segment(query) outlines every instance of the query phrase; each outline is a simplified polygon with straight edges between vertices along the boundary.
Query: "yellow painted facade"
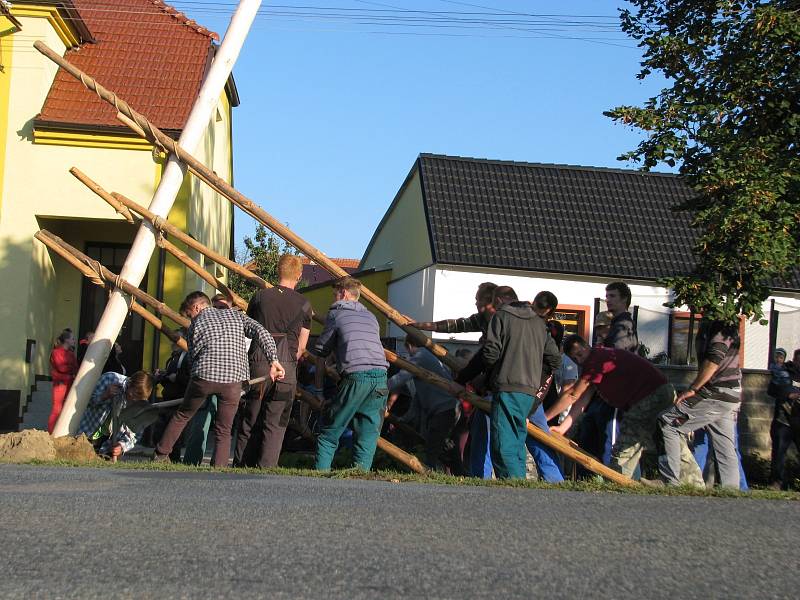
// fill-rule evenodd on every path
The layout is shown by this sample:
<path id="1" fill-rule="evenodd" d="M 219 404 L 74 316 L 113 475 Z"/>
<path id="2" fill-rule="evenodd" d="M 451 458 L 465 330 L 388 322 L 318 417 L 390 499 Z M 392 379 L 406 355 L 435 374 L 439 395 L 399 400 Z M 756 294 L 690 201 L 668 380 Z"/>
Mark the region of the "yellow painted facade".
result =
<path id="1" fill-rule="evenodd" d="M 310 288 L 297 290 L 309 300 L 315 313 L 324 319 L 333 301 L 333 291 L 330 285 L 321 284 Z M 364 285 L 385 301 L 388 297 L 388 285 L 392 278 L 392 269 L 387 269 L 358 274 L 354 274 Z M 365 305 L 377 318 L 382 336 L 388 335 L 388 322 L 385 316 L 365 301 Z M 322 326 L 314 321 L 310 335 L 315 336 L 321 334 Z"/>
<path id="2" fill-rule="evenodd" d="M 128 136 L 94 134 L 78 133 L 59 131 L 50 131 L 38 129 L 33 131 L 33 139 L 36 144 L 114 149 L 137 150 L 152 151 L 153 146 L 145 139 Z"/>
<path id="3" fill-rule="evenodd" d="M 10 94 L 10 83 L 13 57 L 11 36 L 16 30 L 15 26 L 4 16 L 0 16 L 0 140 L 5 140 L 8 128 L 8 117 Z M 2 218 L 3 202 L 2 194 L 6 148 L 4 143 L 0 142 L 0 218 Z"/>
<path id="4" fill-rule="evenodd" d="M 58 67 L 30 47 L 37 38 L 61 54 L 77 40 L 76 33 L 54 12 L 27 5 L 14 9 L 13 14 L 23 25 L 24 37 L 18 36 L 0 20 L 0 137 L 0 280 L 3 284 L 0 300 L 0 390 L 20 390 L 20 413 L 37 376 L 49 376 L 48 358 L 54 337 L 66 326 L 79 333 L 82 276 L 32 237 L 41 228 L 49 229 L 82 251 L 88 242 L 130 244 L 137 231 L 68 172 L 75 165 L 107 190 L 119 192 L 147 206 L 159 182 L 163 164 L 154 158 L 149 145 L 134 138 L 103 133 L 36 131 L 33 123 L 44 102 Z M 228 255 L 231 243 L 232 205 L 188 175 L 168 220 L 219 252 Z M 232 180 L 231 107 L 225 94 L 196 155 L 225 179 Z M 195 289 L 214 292 L 170 257 L 166 263 L 163 290 L 164 301 L 175 308 L 186 293 Z M 147 291 L 156 296 L 159 264 L 157 251 L 149 265 Z M 149 369 L 153 355 L 153 332 L 147 325 L 142 362 Z M 28 339 L 36 342 L 31 362 L 24 361 Z M 163 361 L 169 353 L 169 342 L 162 340 L 159 355 Z"/>
<path id="5" fill-rule="evenodd" d="M 421 184 L 418 171 L 416 170 L 403 187 L 382 221 L 367 250 L 360 266 L 362 270 L 390 265 L 395 280 L 432 263 L 432 257 L 430 245 L 427 235 L 427 223 L 424 212 Z"/>

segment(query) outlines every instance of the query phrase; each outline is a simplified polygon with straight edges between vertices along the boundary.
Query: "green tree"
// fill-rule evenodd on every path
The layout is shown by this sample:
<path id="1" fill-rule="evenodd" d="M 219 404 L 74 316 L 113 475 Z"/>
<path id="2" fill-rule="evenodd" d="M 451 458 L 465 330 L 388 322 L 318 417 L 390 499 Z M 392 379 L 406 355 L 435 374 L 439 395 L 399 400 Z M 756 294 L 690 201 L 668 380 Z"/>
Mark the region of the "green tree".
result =
<path id="1" fill-rule="evenodd" d="M 691 211 L 699 235 L 694 250 L 697 260 L 690 274 L 672 277 L 662 282 L 675 290 L 675 305 L 687 304 L 711 317 L 732 321 L 740 314 L 754 318 L 762 317 L 761 304 L 769 295 L 771 286 L 787 280 L 798 263 L 800 220 L 800 0 L 745 1 L 723 0 L 629 0 L 633 7 L 621 11 L 622 29 L 644 49 L 639 80 L 658 72 L 666 78 L 668 86 L 640 106 L 621 106 L 605 113 L 614 120 L 647 133 L 636 149 L 618 158 L 640 163 L 645 171 L 661 163 L 675 167 L 698 194 L 676 209 Z"/>
<path id="2" fill-rule="evenodd" d="M 240 264 L 247 265 L 250 270 L 269 283 L 275 286 L 278 282 L 278 260 L 282 254 L 292 254 L 299 255 L 298 251 L 284 242 L 274 234 L 270 232 L 262 225 L 258 224 L 253 238 L 246 236 L 243 241 L 244 249 L 237 249 L 236 259 Z M 231 272 L 229 284 L 230 289 L 248 301 L 256 290 L 244 278 L 237 274 Z"/>

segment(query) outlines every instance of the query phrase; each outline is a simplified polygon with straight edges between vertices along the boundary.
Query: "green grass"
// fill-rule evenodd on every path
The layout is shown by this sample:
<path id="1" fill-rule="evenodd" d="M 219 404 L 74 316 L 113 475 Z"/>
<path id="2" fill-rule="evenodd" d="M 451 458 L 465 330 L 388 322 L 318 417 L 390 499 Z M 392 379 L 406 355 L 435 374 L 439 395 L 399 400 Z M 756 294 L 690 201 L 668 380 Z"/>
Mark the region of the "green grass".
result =
<path id="1" fill-rule="evenodd" d="M 41 461 L 26 463 L 35 466 L 73 468 L 77 467 L 120 470 L 183 472 L 202 472 L 222 476 L 228 474 L 264 476 L 272 475 L 313 477 L 331 479 L 353 479 L 389 482 L 399 484 L 407 483 L 440 485 L 548 490 L 657 496 L 682 496 L 780 500 L 800 501 L 800 493 L 779 491 L 768 489 L 754 489 L 749 492 L 742 492 L 717 488 L 708 490 L 688 487 L 653 488 L 644 486 L 626 487 L 605 481 L 600 478 L 575 482 L 569 481 L 559 485 L 527 480 L 488 480 L 466 477 L 457 477 L 433 473 L 423 475 L 382 469 L 368 472 L 352 469 L 338 469 L 328 472 L 321 472 L 306 468 L 286 467 L 265 470 L 249 468 L 233 469 L 212 469 L 207 466 L 189 466 L 180 464 L 141 462 L 121 462 L 114 464 L 100 460 L 92 462 L 79 462 L 63 461 L 45 462 Z"/>

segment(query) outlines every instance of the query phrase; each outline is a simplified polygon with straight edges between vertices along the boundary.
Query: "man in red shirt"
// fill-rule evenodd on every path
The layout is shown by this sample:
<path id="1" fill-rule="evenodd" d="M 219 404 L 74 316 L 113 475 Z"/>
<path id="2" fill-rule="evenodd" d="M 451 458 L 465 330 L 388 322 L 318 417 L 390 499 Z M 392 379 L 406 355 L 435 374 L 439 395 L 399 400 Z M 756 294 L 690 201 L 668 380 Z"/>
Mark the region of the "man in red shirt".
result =
<path id="1" fill-rule="evenodd" d="M 596 388 L 602 398 L 607 404 L 624 412 L 620 434 L 612 449 L 610 466 L 628 477 L 633 475 L 644 447 L 651 444 L 658 427 L 657 417 L 674 405 L 675 391 L 664 375 L 648 361 L 627 350 L 601 347 L 592 347 L 578 335 L 572 335 L 564 341 L 564 352 L 581 367 L 581 377 L 572 388 L 564 392 L 546 414 L 549 420 L 572 405 L 569 416 L 558 426 L 550 429 L 563 434 L 570 428 L 574 417 L 583 412 L 591 397 L 590 390 Z"/>

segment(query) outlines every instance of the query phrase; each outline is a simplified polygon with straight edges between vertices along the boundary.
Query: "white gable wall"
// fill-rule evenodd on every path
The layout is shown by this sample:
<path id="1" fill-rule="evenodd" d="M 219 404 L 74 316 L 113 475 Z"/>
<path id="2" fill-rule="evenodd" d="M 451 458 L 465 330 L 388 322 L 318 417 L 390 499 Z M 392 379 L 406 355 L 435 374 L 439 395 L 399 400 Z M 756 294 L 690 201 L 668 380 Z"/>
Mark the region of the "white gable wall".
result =
<path id="1" fill-rule="evenodd" d="M 560 305 L 586 306 L 591 330 L 595 298 L 604 298 L 606 285 L 616 279 L 608 278 L 592 278 L 573 275 L 538 274 L 507 270 L 476 269 L 437 265 L 389 283 L 389 301 L 396 309 L 418 321 L 437 320 L 467 316 L 475 312 L 474 295 L 480 283 L 488 281 L 513 287 L 520 297 L 531 301 L 539 291 L 548 290 L 557 295 Z M 639 305 L 638 326 L 640 340 L 650 348 L 650 357 L 667 350 L 670 310 L 662 305 L 671 298 L 667 288 L 642 282 L 628 282 L 633 294 L 632 305 Z M 744 368 L 766 369 L 769 344 L 769 326 L 748 322 L 745 326 Z M 775 301 L 785 313 L 783 321 L 788 339 L 792 339 L 793 326 L 800 333 L 800 299 L 780 296 Z M 441 341 L 477 341 L 481 334 L 433 334 L 434 339 Z M 800 338 L 795 337 L 793 343 L 783 342 L 789 352 L 800 345 Z M 402 332 L 392 325 L 389 336 L 402 337 Z M 765 318 L 769 317 L 770 301 L 764 303 Z"/>
<path id="2" fill-rule="evenodd" d="M 430 321 L 434 319 L 433 314 L 434 308 L 436 267 L 427 267 L 400 279 L 389 283 L 388 303 L 416 321 Z M 404 338 L 405 333 L 398 327 L 389 321 L 389 337 Z"/>

